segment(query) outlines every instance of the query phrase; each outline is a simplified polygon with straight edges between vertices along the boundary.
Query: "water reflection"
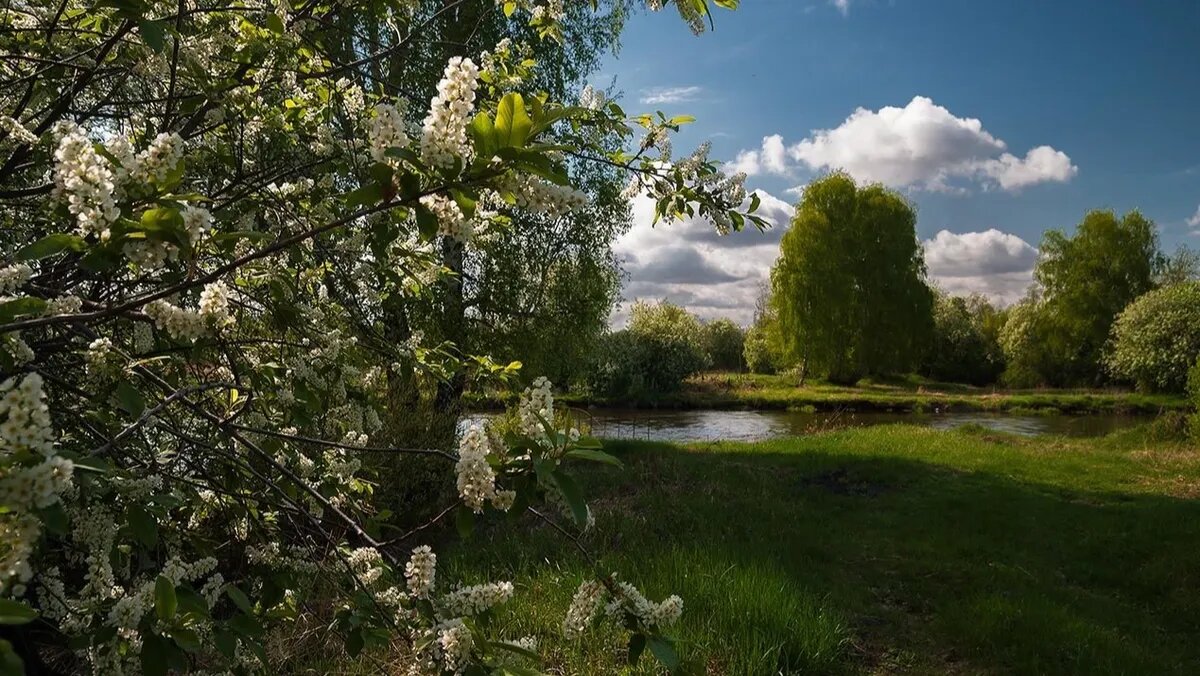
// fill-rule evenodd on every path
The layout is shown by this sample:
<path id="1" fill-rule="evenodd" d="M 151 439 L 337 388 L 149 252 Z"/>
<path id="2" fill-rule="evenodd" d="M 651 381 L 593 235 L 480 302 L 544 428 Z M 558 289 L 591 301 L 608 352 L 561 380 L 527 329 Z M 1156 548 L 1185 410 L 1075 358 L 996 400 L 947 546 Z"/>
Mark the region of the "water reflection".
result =
<path id="1" fill-rule="evenodd" d="M 604 410 L 576 411 L 579 418 L 589 421 L 594 435 L 601 437 L 667 441 L 701 441 L 724 440 L 753 441 L 777 437 L 807 434 L 849 426 L 865 426 L 900 422 L 949 429 L 965 425 L 977 425 L 994 430 L 1028 436 L 1046 434 L 1078 437 L 1099 436 L 1144 422 L 1147 418 L 1136 416 L 1101 415 L 1075 416 L 1028 416 L 999 413 L 957 413 L 923 414 L 875 412 L 823 412 L 700 410 Z"/>

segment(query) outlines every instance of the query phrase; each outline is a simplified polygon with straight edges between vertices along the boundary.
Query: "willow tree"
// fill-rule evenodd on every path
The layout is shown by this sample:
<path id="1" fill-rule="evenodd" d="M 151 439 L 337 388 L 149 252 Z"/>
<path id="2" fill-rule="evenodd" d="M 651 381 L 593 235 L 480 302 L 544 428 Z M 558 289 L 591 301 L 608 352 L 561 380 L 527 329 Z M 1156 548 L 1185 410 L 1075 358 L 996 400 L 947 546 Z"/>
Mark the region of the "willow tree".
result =
<path id="1" fill-rule="evenodd" d="M 506 581 L 454 589 L 428 544 L 431 529 L 450 518 L 466 532 L 476 520 L 520 509 L 576 542 L 592 517 L 569 467 L 580 460 L 615 462 L 556 413 L 549 383 L 541 379 L 524 391 L 509 434 L 472 427 L 457 444 L 423 445 L 387 430 L 388 421 L 407 412 L 392 398 L 392 383 L 420 371 L 437 391 L 462 378 L 504 378 L 513 370 L 452 342 L 398 326 L 410 304 L 461 302 L 462 274 L 448 261 L 529 214 L 534 228 L 587 205 L 590 196 L 572 183 L 573 162 L 616 168 L 655 200 L 661 218 L 700 215 L 726 231 L 744 223 L 742 176 L 722 176 L 704 150 L 677 161 L 666 152 L 667 138 L 686 120 L 627 113 L 596 96 L 562 99 L 529 84 L 536 65 L 517 44 L 497 44 L 478 60 L 445 54 L 447 27 L 482 20 L 523 22 L 534 39 L 565 40 L 563 0 L 320 1 L 298 3 L 150 0 L 15 2 L 0 10 L 0 509 L 0 667 L 104 674 L 184 672 L 280 673 L 295 667 L 263 646 L 271 632 L 307 616 L 330 628 L 351 656 L 369 646 L 396 646 L 407 673 L 522 673 L 536 654 L 475 619 L 515 591 Z M 656 602 L 598 567 L 566 610 L 564 633 L 585 639 L 601 613 L 629 631 L 632 656 L 644 647 L 671 666 L 676 657 L 666 632 L 683 610 L 678 596 Z M 435 456 L 455 469 L 453 497 L 410 530 L 375 503 L 376 477 L 363 470 L 367 457 Z M 705 0 L 683 0 L 674 6 L 696 28 L 709 10 Z"/>
<path id="2" fill-rule="evenodd" d="M 780 255 L 772 271 L 772 296 L 786 352 L 805 370 L 824 375 L 834 382 L 851 383 L 868 374 L 877 375 L 906 371 L 917 364 L 931 331 L 933 294 L 927 285 L 923 251 L 915 232 L 916 215 L 912 206 L 898 194 L 879 185 L 859 186 L 845 173 L 835 173 L 808 184 L 791 225 L 782 238 Z"/>

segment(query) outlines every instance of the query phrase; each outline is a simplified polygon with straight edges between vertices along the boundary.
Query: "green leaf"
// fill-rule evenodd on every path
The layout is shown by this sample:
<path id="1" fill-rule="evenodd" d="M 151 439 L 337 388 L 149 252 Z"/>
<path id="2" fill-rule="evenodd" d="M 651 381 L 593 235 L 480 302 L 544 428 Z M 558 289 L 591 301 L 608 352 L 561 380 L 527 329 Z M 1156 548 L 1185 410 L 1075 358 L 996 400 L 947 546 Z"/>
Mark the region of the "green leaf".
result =
<path id="1" fill-rule="evenodd" d="M 663 637 L 650 637 L 648 640 L 648 646 L 652 654 L 669 670 L 674 670 L 679 667 L 680 661 L 678 656 L 671 642 Z"/>
<path id="2" fill-rule="evenodd" d="M 135 418 L 141 415 L 145 409 L 145 402 L 144 398 L 136 388 L 128 380 L 123 380 L 118 383 L 115 392 L 116 397 L 122 409 Z"/>
<path id="3" fill-rule="evenodd" d="M 38 615 L 37 611 L 25 604 L 11 599 L 0 599 L 0 625 L 18 625 L 25 624 L 35 619 Z"/>
<path id="4" fill-rule="evenodd" d="M 456 528 L 461 538 L 468 539 L 472 534 L 474 530 L 475 520 L 475 515 L 471 508 L 465 505 L 461 505 L 458 509 L 455 516 Z"/>
<path id="5" fill-rule="evenodd" d="M 158 529 L 156 520 L 149 512 L 137 505 L 132 505 L 127 512 L 127 520 L 130 530 L 136 539 L 147 549 L 152 549 L 156 546 L 158 539 Z"/>
<path id="6" fill-rule="evenodd" d="M 237 638 L 235 634 L 226 630 L 219 629 L 214 631 L 213 638 L 214 644 L 219 652 L 228 659 L 233 659 L 236 650 Z"/>
<path id="7" fill-rule="evenodd" d="M 25 674 L 24 663 L 9 641 L 0 638 L 0 676 L 22 676 Z"/>
<path id="8" fill-rule="evenodd" d="M 269 30 L 278 34 L 283 34 L 285 31 L 285 27 L 281 17 L 277 14 L 272 13 L 267 16 L 266 25 Z"/>
<path id="9" fill-rule="evenodd" d="M 65 233 L 55 233 L 44 237 L 35 242 L 20 249 L 15 255 L 15 260 L 28 261 L 38 260 L 66 251 L 83 251 L 86 247 L 86 242 L 78 236 Z"/>
<path id="10" fill-rule="evenodd" d="M 516 93 L 509 93 L 502 98 L 498 106 L 495 121 L 494 136 L 498 148 L 510 147 L 519 148 L 524 146 L 529 137 L 532 126 L 532 122 L 527 114 L 522 96 Z"/>
<path id="11" fill-rule="evenodd" d="M 197 652 L 201 650 L 203 646 L 198 634 L 193 630 L 186 628 L 175 628 L 170 630 L 170 635 L 178 646 L 189 652 Z"/>
<path id="12" fill-rule="evenodd" d="M 155 583 L 155 608 L 157 616 L 162 620 L 167 621 L 172 619 L 175 615 L 177 610 L 178 604 L 174 583 L 166 577 L 159 575 Z"/>
<path id="13" fill-rule="evenodd" d="M 469 129 L 474 142 L 477 157 L 487 159 L 494 155 L 496 148 L 494 125 L 490 116 L 485 112 L 480 111 L 475 117 Z"/>
<path id="14" fill-rule="evenodd" d="M 646 647 L 646 638 L 645 634 L 639 633 L 635 633 L 630 636 L 628 648 L 628 665 L 636 665 Z"/>
<path id="15" fill-rule="evenodd" d="M 346 635 L 345 643 L 344 647 L 350 657 L 357 657 L 364 646 L 364 639 L 360 628 L 355 628 Z"/>
<path id="16" fill-rule="evenodd" d="M 751 202 L 748 211 L 751 213 L 756 212 L 760 205 L 761 200 L 757 191 L 751 192 Z"/>
<path id="17" fill-rule="evenodd" d="M 582 527 L 587 523 L 588 510 L 581 491 L 573 479 L 561 471 L 556 470 L 551 475 L 556 484 L 561 491 L 578 525 Z"/>
<path id="18" fill-rule="evenodd" d="M 153 633 L 145 632 L 142 636 L 141 666 L 144 676 L 167 676 L 168 668 L 170 644 L 167 640 Z"/>
<path id="19" fill-rule="evenodd" d="M 619 459 L 605 452 L 599 450 L 580 448 L 576 448 L 565 453 L 565 457 L 578 459 L 607 464 L 619 468 L 623 468 L 623 465 Z"/>
<path id="20" fill-rule="evenodd" d="M 678 115 L 673 117 L 668 121 L 668 125 L 673 126 L 679 126 L 695 122 L 696 118 L 691 115 Z"/>
<path id="21" fill-rule="evenodd" d="M 417 203 L 413 210 L 416 217 L 419 233 L 422 239 L 426 241 L 432 240 L 437 234 L 439 227 L 439 222 L 437 217 L 425 205 Z"/>
<path id="22" fill-rule="evenodd" d="M 161 22 L 147 20 L 143 20 L 138 22 L 139 33 L 146 45 L 155 51 L 160 53 L 163 51 L 165 42 L 165 33 L 164 26 Z"/>
<path id="23" fill-rule="evenodd" d="M 58 535 L 64 535 L 68 533 L 69 529 L 69 520 L 65 510 L 60 502 L 56 502 L 48 506 L 39 510 L 38 513 L 40 519 L 45 527 L 50 533 Z"/>
<path id="24" fill-rule="evenodd" d="M 516 11 L 517 7 L 517 3 L 513 0 L 506 0 L 503 7 L 503 10 L 506 18 L 511 16 Z"/>
<path id="25" fill-rule="evenodd" d="M 249 615 L 253 615 L 253 608 L 247 596 L 237 587 L 231 584 L 226 587 L 226 593 L 236 606 L 245 613 Z"/>
<path id="26" fill-rule="evenodd" d="M 346 206 L 352 209 L 374 205 L 381 201 L 383 197 L 383 190 L 381 185 L 377 183 L 368 183 L 351 192 L 344 196 Z"/>
<path id="27" fill-rule="evenodd" d="M 179 208 L 175 207 L 160 207 L 147 210 L 141 214 L 138 230 L 145 233 L 147 238 L 174 244 L 181 247 L 187 246 L 187 235 Z"/>
<path id="28" fill-rule="evenodd" d="M 46 301 L 42 299 L 33 297 L 24 297 L 2 303 L 0 303 L 0 323 L 7 322 L 21 316 L 42 314 L 45 310 L 47 306 Z"/>

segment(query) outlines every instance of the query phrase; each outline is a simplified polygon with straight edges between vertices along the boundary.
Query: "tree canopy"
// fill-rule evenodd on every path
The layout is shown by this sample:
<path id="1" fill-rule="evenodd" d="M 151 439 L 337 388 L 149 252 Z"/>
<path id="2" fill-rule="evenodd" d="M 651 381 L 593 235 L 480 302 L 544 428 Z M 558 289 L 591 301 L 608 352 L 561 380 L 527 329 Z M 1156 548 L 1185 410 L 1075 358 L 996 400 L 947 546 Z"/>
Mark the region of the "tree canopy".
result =
<path id="1" fill-rule="evenodd" d="M 1131 211 L 1120 217 L 1108 210 L 1095 210 L 1087 213 L 1070 237 L 1060 230 L 1048 230 L 1042 241 L 1035 277 L 1042 294 L 1039 322 L 1043 324 L 1041 339 L 1048 354 L 1046 371 L 1041 374 L 1046 383 L 1057 385 L 1093 384 L 1103 380 L 1102 355 L 1114 319 L 1131 301 L 1152 289 L 1161 261 L 1155 224 L 1139 212 Z"/>
<path id="2" fill-rule="evenodd" d="M 791 227 L 782 237 L 780 255 L 772 271 L 772 295 L 787 356 L 837 382 L 853 382 L 865 375 L 901 372 L 915 367 L 930 336 L 933 295 L 927 284 L 923 250 L 915 232 L 916 215 L 912 206 L 897 193 L 878 185 L 859 186 L 845 173 L 835 173 L 809 183 L 796 210 Z"/>

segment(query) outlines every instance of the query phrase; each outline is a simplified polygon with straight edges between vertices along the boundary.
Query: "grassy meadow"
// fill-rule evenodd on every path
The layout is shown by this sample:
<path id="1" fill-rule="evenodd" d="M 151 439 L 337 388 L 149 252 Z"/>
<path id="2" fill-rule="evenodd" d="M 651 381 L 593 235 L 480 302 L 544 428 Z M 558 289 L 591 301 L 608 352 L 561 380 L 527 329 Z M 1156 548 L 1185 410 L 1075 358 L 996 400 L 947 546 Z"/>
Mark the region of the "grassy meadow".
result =
<path id="1" fill-rule="evenodd" d="M 607 568 L 624 571 L 653 599 L 677 592 L 685 599 L 685 615 L 677 628 L 684 674 L 1195 674 L 1200 658 L 1200 451 L 1174 442 L 1152 441 L 1145 427 L 1099 439 L 1024 438 L 971 429 L 947 432 L 896 424 L 751 444 L 713 443 L 690 445 L 614 441 L 606 447 L 625 462 L 625 469 L 590 468 L 587 484 L 598 525 L 585 539 Z M 654 673 L 658 667 L 649 658 L 630 669 L 615 631 L 579 646 L 563 641 L 558 624 L 587 566 L 570 544 L 542 525 L 490 523 L 447 552 L 448 574 L 468 580 L 513 579 L 518 596 L 491 619 L 508 636 L 536 635 L 552 674 Z"/>

